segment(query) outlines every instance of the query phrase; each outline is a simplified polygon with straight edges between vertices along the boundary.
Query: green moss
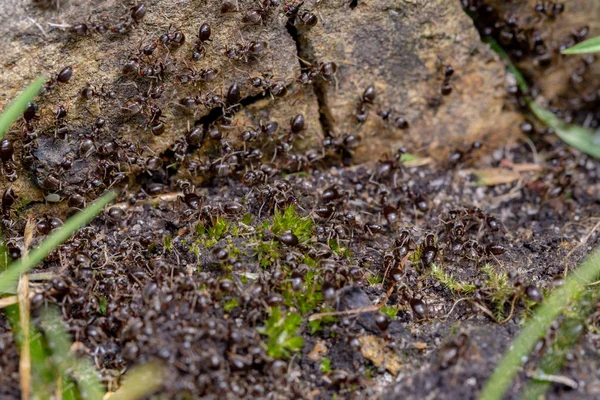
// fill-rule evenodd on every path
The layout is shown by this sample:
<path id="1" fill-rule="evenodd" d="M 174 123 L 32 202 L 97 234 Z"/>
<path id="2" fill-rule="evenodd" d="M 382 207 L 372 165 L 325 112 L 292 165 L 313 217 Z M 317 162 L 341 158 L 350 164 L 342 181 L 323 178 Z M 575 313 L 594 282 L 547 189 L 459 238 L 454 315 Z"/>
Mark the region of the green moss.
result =
<path id="1" fill-rule="evenodd" d="M 279 242 L 272 240 L 268 241 L 260 241 L 257 245 L 256 256 L 260 266 L 262 267 L 266 267 L 270 265 L 280 258 L 279 247 Z"/>
<path id="2" fill-rule="evenodd" d="M 469 283 L 460 281 L 455 278 L 450 274 L 442 270 L 442 268 L 436 264 L 432 264 L 430 273 L 432 277 L 440 282 L 445 286 L 451 290 L 451 292 L 468 294 L 473 292 L 476 288 L 474 284 Z"/>
<path id="3" fill-rule="evenodd" d="M 394 319 L 396 318 L 399 311 L 398 308 L 390 306 L 385 306 L 381 308 L 381 312 L 382 312 L 387 315 L 391 318 Z"/>
<path id="4" fill-rule="evenodd" d="M 330 359 L 326 358 L 323 358 L 320 365 L 320 369 L 323 374 L 326 374 L 330 372 L 331 370 L 331 363 Z"/>
<path id="5" fill-rule="evenodd" d="M 305 243 L 309 241 L 311 235 L 312 225 L 312 220 L 307 217 L 302 218 L 296 214 L 294 205 L 292 205 L 285 209 L 284 213 L 280 213 L 279 210 L 276 210 L 271 229 L 277 236 L 291 230 L 298 238 L 301 243 Z"/>
<path id="6" fill-rule="evenodd" d="M 170 235 L 166 235 L 163 239 L 163 244 L 165 249 L 169 252 L 173 251 L 172 250 L 172 239 Z"/>
<path id="7" fill-rule="evenodd" d="M 207 248 L 213 244 L 218 242 L 227 232 L 229 228 L 229 224 L 223 217 L 218 217 L 214 223 L 213 226 L 209 227 L 206 231 L 209 239 L 207 242 Z"/>
<path id="8" fill-rule="evenodd" d="M 103 296 L 98 296 L 99 310 L 100 314 L 105 315 L 107 310 L 107 299 Z"/>
<path id="9" fill-rule="evenodd" d="M 375 285 L 379 284 L 383 282 L 383 277 L 379 275 L 372 275 L 368 277 L 368 281 L 371 285 Z"/>
<path id="10" fill-rule="evenodd" d="M 422 255 L 422 249 L 419 247 L 418 247 L 410 254 L 409 259 L 415 266 L 418 266 Z"/>
<path id="11" fill-rule="evenodd" d="M 249 226 L 251 225 L 254 219 L 253 215 L 251 213 L 247 213 L 242 217 L 241 221 L 244 225 Z"/>
<path id="12" fill-rule="evenodd" d="M 240 302 L 238 298 L 234 298 L 227 300 L 223 307 L 224 311 L 228 313 L 232 312 L 231 311 L 239 306 Z"/>
<path id="13" fill-rule="evenodd" d="M 334 316 L 327 316 L 309 322 L 307 324 L 310 330 L 310 334 L 313 335 L 317 333 L 322 331 L 324 325 L 329 324 L 335 323 L 338 319 Z M 325 312 L 329 312 L 336 311 L 331 307 L 322 307 L 320 311 Z"/>
<path id="14" fill-rule="evenodd" d="M 290 312 L 284 315 L 279 308 L 272 307 L 271 314 L 264 327 L 260 328 L 260 333 L 266 336 L 266 342 L 267 352 L 269 356 L 277 358 L 289 358 L 291 354 L 302 349 L 304 344 L 302 336 L 297 335 L 303 318 L 298 313 Z"/>
<path id="15" fill-rule="evenodd" d="M 332 240 L 327 241 L 330 248 L 337 256 L 344 257 L 349 260 L 351 253 L 349 249 L 340 245 L 338 241 L 332 239 Z"/>
<path id="16" fill-rule="evenodd" d="M 516 290 L 512 285 L 509 285 L 507 273 L 499 272 L 490 264 L 484 264 L 481 269 L 487 275 L 487 279 L 485 282 L 485 287 L 487 291 L 491 293 L 490 299 L 494 308 L 494 314 L 497 320 L 505 319 L 505 310 L 514 297 Z"/>

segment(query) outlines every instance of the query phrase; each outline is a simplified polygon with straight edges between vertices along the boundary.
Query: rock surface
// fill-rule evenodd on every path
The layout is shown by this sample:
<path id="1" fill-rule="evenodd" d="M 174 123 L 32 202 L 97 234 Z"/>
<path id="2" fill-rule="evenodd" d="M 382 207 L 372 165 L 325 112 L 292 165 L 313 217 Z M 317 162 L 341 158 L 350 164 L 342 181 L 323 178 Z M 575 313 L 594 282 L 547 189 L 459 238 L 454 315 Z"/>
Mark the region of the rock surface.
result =
<path id="1" fill-rule="evenodd" d="M 483 2 L 467 1 L 469 11 L 475 15 L 478 27 L 483 36 L 495 38 L 506 50 L 532 87 L 538 103 L 559 112 L 558 116 L 567 121 L 596 128 L 600 125 L 600 115 L 598 111 L 600 103 L 598 92 L 600 88 L 600 63 L 595 55 L 561 55 L 560 50 L 572 46 L 581 41 L 600 35 L 600 2 L 591 0 L 568 2 L 512 1 L 492 0 Z"/>
<path id="2" fill-rule="evenodd" d="M 290 172 L 301 170 L 303 165 L 322 158 L 322 141 L 326 134 L 334 135 L 334 153 L 353 154 L 354 162 L 373 161 L 403 145 L 411 152 L 442 154 L 475 141 L 501 143 L 512 135 L 514 114 L 503 111 L 504 67 L 485 45 L 481 44 L 471 21 L 454 2 L 405 1 L 399 4 L 384 1 L 349 3 L 341 1 L 302 4 L 296 17 L 292 16 L 291 3 L 275 6 L 240 0 L 237 10 L 221 14 L 222 1 L 172 3 L 158 0 L 144 2 L 145 16 L 132 18 L 134 3 L 106 0 L 92 3 L 76 0 L 35 2 L 10 0 L 2 10 L 6 21 L 0 29 L 1 42 L 0 104 L 5 105 L 39 74 L 49 78 L 48 90 L 39 97 L 39 118 L 31 122 L 29 145 L 22 140 L 23 122 L 7 135 L 15 143 L 20 193 L 33 203 L 52 193 L 53 200 L 80 195 L 91 197 L 118 183 L 136 184 L 135 175 L 147 171 L 151 181 L 166 183 L 167 176 L 152 175 L 154 164 L 174 165 L 179 171 L 203 168 L 213 172 L 215 161 L 232 160 L 225 148 L 240 146 L 242 132 L 273 119 L 279 126 L 279 137 L 291 137 L 291 147 L 278 152 Z M 368 117 L 364 124 L 357 123 L 356 108 L 362 91 L 373 83 L 376 94 L 373 104 L 364 104 Z M 202 43 L 205 55 L 195 61 L 192 56 L 197 46 L 199 27 L 206 22 L 213 28 L 210 40 Z M 290 136 L 290 119 L 299 113 L 305 117 L 305 130 Z M 244 107 L 235 107 L 226 100 L 228 91 L 234 83 L 240 87 L 239 101 Z M 68 83 L 55 82 L 59 72 L 69 65 L 74 71 Z M 323 62 L 334 61 L 339 69 L 336 74 L 324 75 Z M 207 141 L 210 126 L 220 127 L 222 139 Z M 206 83 L 198 78 L 209 68 L 218 71 L 215 78 Z M 265 53 L 253 56 L 251 48 L 263 42 L 268 43 Z M 310 11 L 319 21 L 312 28 L 302 19 Z M 300 84 L 301 71 L 315 73 L 309 84 Z M 203 133 L 192 141 L 185 136 L 197 125 Z M 247 22 L 251 11 L 260 14 L 260 24 Z M 63 159 L 70 158 L 78 168 L 61 168 Z M 58 120 L 56 114 L 60 104 L 68 111 L 66 117 Z M 396 127 L 399 116 L 408 122 L 407 130 Z M 274 85 L 287 88 L 286 96 L 278 97 Z M 392 113 L 386 122 L 375 113 L 387 110 Z M 450 64 L 455 72 L 445 79 L 443 69 Z M 58 188 L 43 182 L 56 178 L 62 182 Z M 263 79 L 259 88 L 251 86 L 251 77 Z M 197 100 L 188 108 L 180 104 L 184 98 Z M 152 131 L 161 123 L 165 132 L 155 136 Z M 232 49 L 237 49 L 236 61 L 225 55 Z M 444 83 L 452 90 L 447 96 L 440 94 Z M 106 121 L 101 129 L 94 125 L 99 116 Z M 177 46 L 179 32 L 185 36 L 183 44 Z M 85 87 L 92 98 L 81 99 Z M 31 163 L 21 162 L 30 154 Z M 272 156 L 263 151 L 264 161 Z M 225 127 L 223 117 L 231 117 Z M 57 134 L 62 126 L 67 134 Z M 160 116 L 151 115 L 158 108 Z"/>
<path id="3" fill-rule="evenodd" d="M 339 67 L 336 82 L 323 88 L 324 96 L 321 106 L 329 111 L 329 123 L 334 135 L 359 135 L 362 139 L 361 146 L 356 149 L 356 158 L 362 161 L 380 157 L 385 151 L 392 152 L 399 146 L 406 146 L 411 152 L 425 149 L 432 153 L 444 153 L 450 149 L 476 140 L 497 143 L 511 136 L 513 115 L 503 111 L 504 67 L 486 45 L 482 44 L 471 20 L 461 12 L 459 2 L 435 1 L 394 1 L 382 0 L 352 3 L 338 0 L 319 3 L 317 9 L 321 19 L 319 24 L 310 30 L 299 33 L 306 50 L 306 56 L 317 62 L 335 61 Z M 370 85 L 374 85 L 377 96 L 373 105 L 367 105 L 368 117 L 362 125 L 357 120 L 357 104 L 362 93 Z M 447 64 L 455 71 L 447 80 L 451 93 L 442 96 L 442 87 L 446 80 L 444 71 Z M 387 123 L 376 115 L 377 110 L 389 110 L 392 115 Z M 404 130 L 397 127 L 393 120 L 399 117 L 404 118 L 409 127 Z"/>

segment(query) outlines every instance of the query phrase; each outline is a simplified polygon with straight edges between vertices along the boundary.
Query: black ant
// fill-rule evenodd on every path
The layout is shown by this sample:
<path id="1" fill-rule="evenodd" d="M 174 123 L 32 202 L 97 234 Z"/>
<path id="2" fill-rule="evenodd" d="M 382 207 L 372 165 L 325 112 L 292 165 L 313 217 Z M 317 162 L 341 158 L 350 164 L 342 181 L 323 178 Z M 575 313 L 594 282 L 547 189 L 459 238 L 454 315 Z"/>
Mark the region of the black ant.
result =
<path id="1" fill-rule="evenodd" d="M 160 36 L 159 40 L 164 45 L 169 48 L 177 48 L 185 43 L 185 36 L 183 32 L 179 30 L 171 31 L 172 26 L 169 26 L 167 32 Z"/>
<path id="2" fill-rule="evenodd" d="M 186 68 L 191 72 L 177 75 L 176 78 L 181 84 L 186 84 L 190 83 L 194 85 L 198 82 L 210 82 L 216 78 L 218 74 L 218 70 L 213 68 L 203 69 L 197 71 L 192 68 Z"/>
<path id="3" fill-rule="evenodd" d="M 224 54 L 230 59 L 236 61 L 243 61 L 247 63 L 251 60 L 257 59 L 264 55 L 268 48 L 268 43 L 265 41 L 253 41 L 248 44 L 237 44 L 231 48 L 226 47 Z"/>
<path id="4" fill-rule="evenodd" d="M 63 105 L 59 105 L 56 112 L 55 121 L 56 127 L 55 131 L 55 135 L 62 139 L 65 139 L 68 129 L 64 121 L 67 115 L 67 109 Z"/>
<path id="5" fill-rule="evenodd" d="M 194 61 L 197 61 L 204 57 L 206 53 L 205 42 L 210 41 L 211 31 L 211 26 L 207 23 L 203 23 L 200 27 L 198 32 L 196 44 L 193 53 L 192 57 Z"/>
<path id="6" fill-rule="evenodd" d="M 258 7 L 247 11 L 244 15 L 242 22 L 250 24 L 260 24 L 268 18 L 270 14 L 272 9 L 276 8 L 279 4 L 279 0 L 264 0 L 261 2 L 259 2 Z"/>
<path id="7" fill-rule="evenodd" d="M 99 92 L 95 87 L 88 83 L 80 92 L 82 98 L 86 100 L 91 99 L 95 97 L 97 98 L 101 98 L 105 100 L 112 100 L 116 99 L 117 95 L 114 91 L 105 89 L 103 84 Z"/>
<path id="8" fill-rule="evenodd" d="M 373 104 L 376 97 L 376 93 L 374 85 L 369 85 L 364 91 L 356 105 L 355 110 L 355 115 L 359 123 L 363 123 L 366 121 L 368 114 L 367 105 Z"/>
<path id="9" fill-rule="evenodd" d="M 335 78 L 338 68 L 337 64 L 334 62 L 330 62 L 320 63 L 315 66 L 305 61 L 302 61 L 309 67 L 303 67 L 300 75 L 297 79 L 297 82 L 302 85 L 311 85 L 316 79 L 320 78 L 327 82 L 331 82 Z"/>
<path id="10" fill-rule="evenodd" d="M 304 3 L 304 0 L 297 5 L 291 4 L 285 4 L 283 8 L 285 16 L 288 18 L 288 24 L 295 26 L 300 26 L 313 27 L 319 22 L 315 14 L 309 11 L 301 11 L 301 8 Z"/>

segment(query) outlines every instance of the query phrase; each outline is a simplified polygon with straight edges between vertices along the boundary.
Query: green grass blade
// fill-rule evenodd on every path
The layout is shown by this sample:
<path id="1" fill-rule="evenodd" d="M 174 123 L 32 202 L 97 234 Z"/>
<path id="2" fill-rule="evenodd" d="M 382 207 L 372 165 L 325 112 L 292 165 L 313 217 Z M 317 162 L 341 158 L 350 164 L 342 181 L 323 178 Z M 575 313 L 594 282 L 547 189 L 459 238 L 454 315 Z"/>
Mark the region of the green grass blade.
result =
<path id="1" fill-rule="evenodd" d="M 580 329 L 583 323 L 578 319 L 568 319 L 562 324 L 558 334 L 557 342 L 549 348 L 538 366 L 538 370 L 544 374 L 549 375 L 554 375 L 559 373 L 566 358 L 567 354 L 570 350 L 577 342 L 584 330 Z M 531 379 L 523 393 L 520 400 L 536 400 L 542 398 L 551 386 L 551 382 Z M 589 313 L 590 310 L 585 310 Z"/>
<path id="2" fill-rule="evenodd" d="M 600 140 L 597 139 L 595 132 L 585 128 L 573 125 L 566 124 L 552 113 L 540 107 L 530 99 L 526 99 L 527 104 L 534 115 L 545 124 L 549 127 L 554 129 L 558 137 L 569 145 L 593 157 L 600 159 Z M 528 91 L 528 86 L 526 81 L 521 73 L 515 66 L 508 55 L 500 45 L 494 39 L 486 39 L 492 50 L 497 53 L 506 64 L 507 70 L 513 74 L 521 91 L 525 93 Z M 580 43 L 581 46 L 585 43 L 598 38 L 596 38 Z"/>
<path id="3" fill-rule="evenodd" d="M 49 353 L 45 346 L 41 333 L 31 325 L 30 327 L 30 342 L 29 342 L 31 358 L 32 378 L 32 393 L 38 398 L 43 399 L 47 397 L 47 393 L 51 391 L 55 382 L 56 376 L 48 361 Z M 10 324 L 14 339 L 20 351 L 22 347 L 23 333 L 19 317 L 19 310 L 17 305 L 12 305 L 4 309 L 5 314 Z"/>
<path id="4" fill-rule="evenodd" d="M 594 132 L 588 129 L 574 125 L 570 125 L 566 124 L 551 112 L 540 107 L 532 101 L 529 101 L 529 106 L 534 115 L 548 126 L 554 129 L 557 135 L 567 144 L 595 158 L 600 159 L 600 140 Z"/>
<path id="5" fill-rule="evenodd" d="M 566 49 L 561 52 L 563 54 L 582 54 L 589 53 L 600 52 L 600 36 L 599 36 L 586 40 L 570 48 Z"/>
<path id="6" fill-rule="evenodd" d="M 116 197 L 116 193 L 111 191 L 85 209 L 67 220 L 63 226 L 53 233 L 37 248 L 30 253 L 28 258 L 19 260 L 9 266 L 8 270 L 0 274 L 0 294 L 5 293 L 9 290 L 14 287 L 20 275 L 25 273 L 33 268 L 39 263 L 54 249 L 65 241 L 78 229 L 84 224 L 91 220 L 110 202 Z"/>
<path id="7" fill-rule="evenodd" d="M 517 82 L 519 89 L 523 92 L 528 92 L 529 88 L 526 80 L 520 71 L 512 62 L 509 56 L 501 46 L 492 38 L 485 38 L 484 42 L 489 44 L 491 49 L 498 54 L 501 59 L 506 63 L 506 67 L 509 72 L 514 76 Z"/>
<path id="8" fill-rule="evenodd" d="M 563 311 L 569 303 L 580 295 L 585 289 L 585 285 L 596 278 L 600 271 L 600 249 L 596 249 L 577 270 L 573 271 L 566 280 L 565 284 L 554 291 L 539 308 L 533 317 L 525 326 L 518 335 L 491 376 L 486 383 L 479 397 L 483 400 L 502 399 L 506 390 L 521 366 L 523 360 L 531 351 L 539 339 L 545 334 L 552 323 Z"/>
<path id="9" fill-rule="evenodd" d="M 28 86 L 6 110 L 4 110 L 0 116 L 0 140 L 10 127 L 23 113 L 29 102 L 36 96 L 43 86 L 45 79 L 42 77 L 38 77 L 33 83 Z"/>
<path id="10" fill-rule="evenodd" d="M 163 382 L 164 376 L 164 372 L 160 364 L 155 362 L 137 366 L 128 371 L 125 377 L 123 384 L 109 399 L 112 400 L 135 400 L 146 397 L 160 388 Z"/>
<path id="11" fill-rule="evenodd" d="M 71 375 L 75 380 L 82 398 L 91 400 L 102 399 L 105 393 L 102 385 L 89 359 L 81 359 L 74 356 L 70 350 L 72 344 L 68 333 L 64 325 L 57 310 L 51 308 L 44 311 L 41 316 L 41 321 L 48 344 L 52 352 L 52 359 L 64 381 L 68 383 Z M 68 384 L 62 389 L 68 392 L 73 392 L 73 388 Z M 70 370 L 70 375 L 66 372 Z"/>
<path id="12" fill-rule="evenodd" d="M 9 258 L 8 251 L 4 238 L 4 235 L 1 229 L 0 232 L 0 273 L 7 269 L 8 265 L 8 256 Z"/>

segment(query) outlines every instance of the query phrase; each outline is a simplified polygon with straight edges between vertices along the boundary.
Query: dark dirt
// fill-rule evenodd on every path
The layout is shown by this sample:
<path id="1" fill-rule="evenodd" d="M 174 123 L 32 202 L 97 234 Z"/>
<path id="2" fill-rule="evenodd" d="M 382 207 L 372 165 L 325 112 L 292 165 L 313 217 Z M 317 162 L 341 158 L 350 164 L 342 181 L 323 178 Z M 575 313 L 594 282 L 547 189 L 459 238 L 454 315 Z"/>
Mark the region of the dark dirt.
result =
<path id="1" fill-rule="evenodd" d="M 121 190 L 117 202 L 56 250 L 32 273 L 49 272 L 52 278 L 31 283 L 33 324 L 46 307 L 58 306 L 80 355 L 91 359 L 109 391 L 117 390 L 124 372 L 134 365 L 160 359 L 168 376 L 155 398 L 412 398 L 474 399 L 505 350 L 536 307 L 536 296 L 526 295 L 528 285 L 547 294 L 600 240 L 594 229 L 600 210 L 600 163 L 563 144 L 551 131 L 534 122 L 510 145 L 464 139 L 445 146 L 446 159 L 421 151 L 422 137 L 371 146 L 367 135 L 359 143 L 349 139 L 356 117 L 329 109 L 335 100 L 353 103 L 373 78 L 364 73 L 354 94 L 333 90 L 334 83 L 320 78 L 306 88 L 291 86 L 289 95 L 277 99 L 255 93 L 242 99 L 245 108 L 224 104 L 191 116 L 168 105 L 181 99 L 172 77 L 165 78 L 166 93 L 155 102 L 166 109 L 172 132 L 156 138 L 147 132 L 147 110 L 133 122 L 110 110 L 106 128 L 92 128 L 95 117 L 76 113 L 67 139 L 56 138 L 54 114 L 62 86 L 39 100 L 42 118 L 9 133 L 19 151 L 3 167 L 2 186 L 8 188 L 10 163 L 18 168 L 15 205 L 3 208 L 3 228 L 9 248 L 23 249 L 26 218 L 35 217 L 34 247 L 45 238 L 51 218 L 63 219 L 111 187 Z M 559 373 L 577 381 L 576 390 L 554 383 L 547 398 L 600 398 L 597 311 L 582 323 L 584 332 Z M 0 317 L 0 398 L 20 398 L 17 346 L 4 313 Z M 268 21 L 287 37 L 278 47 L 322 60 L 319 23 L 313 30 L 295 31 L 276 12 Z M 538 362 L 556 339 L 556 325 L 516 379 L 506 398 L 518 398 Z M 510 87 L 498 95 L 507 114 L 529 117 L 518 105 L 522 95 Z M 266 66 L 299 75 L 301 63 L 291 54 L 284 60 L 272 55 Z M 326 27 L 333 23 L 337 6 L 345 13 L 358 13 L 367 3 L 322 6 Z M 573 108 L 574 120 L 591 114 L 590 127 L 600 121 L 597 107 Z M 248 77 L 236 69 L 219 79 L 220 89 Z M 490 173 L 512 179 L 489 186 L 477 180 L 477 174 Z M 378 86 L 374 109 L 387 105 L 394 94 Z M 292 132 L 290 117 L 305 115 L 309 129 Z M 128 85 L 117 90 L 118 103 L 139 94 Z M 362 72 L 340 64 L 339 82 Z M 460 96 L 459 111 L 467 94 L 456 91 L 443 99 L 451 109 L 454 95 Z M 356 34 L 356 42 L 378 40 L 365 29 Z M 197 124 L 203 137 L 199 143 L 184 126 Z M 374 343 L 387 360 L 383 365 L 365 343 Z M 384 309 L 355 314 L 352 310 L 384 303 Z M 371 161 L 360 165 L 353 156 L 371 151 Z M 91 137 L 94 143 L 87 157 L 82 156 L 82 143 Z M 146 91 L 156 86 L 139 77 L 132 80 Z M 69 44 L 79 46 L 82 40 L 109 46 L 94 35 Z M 238 138 L 253 126 L 257 137 L 244 141 Z M 288 345 L 285 338 L 302 336 L 303 346 Z M 49 189 L 48 174 L 56 174 L 60 187 Z M 278 121 L 278 133 L 267 133 L 267 121 Z M 302 40 L 315 40 L 314 47 L 303 54 Z M 488 4 L 463 2 L 476 13 Z M 79 92 L 85 82 L 79 81 L 65 91 Z M 149 12 L 153 38 L 160 30 Z M 219 128 L 222 137 L 210 137 L 211 128 Z M 320 312 L 338 314 L 311 321 Z M 235 123 L 227 122 L 228 111 L 235 112 Z M 321 135 L 343 133 L 344 140 Z M 70 168 L 63 162 L 68 155 L 74 159 Z M 402 135 L 420 135 L 413 127 Z M 101 110 L 106 99 L 93 99 Z M 600 90 L 598 79 L 588 85 Z M 132 38 L 144 36 L 134 29 Z"/>

